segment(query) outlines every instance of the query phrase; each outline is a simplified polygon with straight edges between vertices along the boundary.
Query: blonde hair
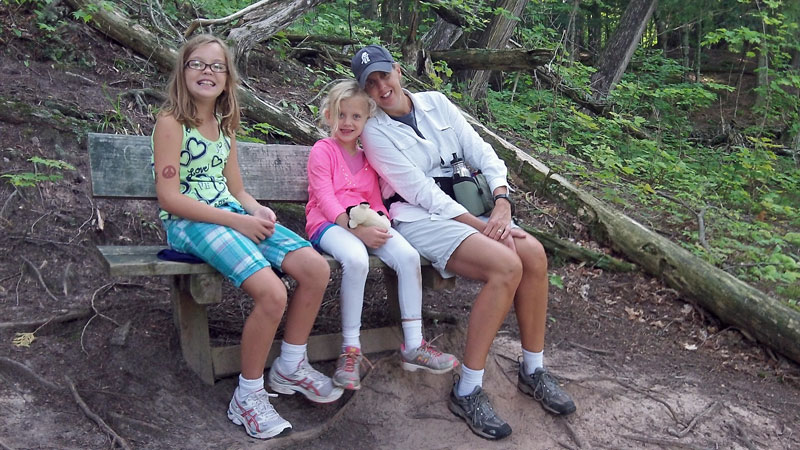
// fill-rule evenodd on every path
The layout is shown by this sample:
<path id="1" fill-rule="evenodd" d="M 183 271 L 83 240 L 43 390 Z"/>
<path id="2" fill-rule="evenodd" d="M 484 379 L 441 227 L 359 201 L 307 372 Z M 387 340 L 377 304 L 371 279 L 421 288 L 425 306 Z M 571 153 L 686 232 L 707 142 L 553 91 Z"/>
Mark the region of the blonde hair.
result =
<path id="1" fill-rule="evenodd" d="M 330 134 L 333 135 L 338 129 L 338 120 L 340 105 L 343 100 L 358 97 L 362 97 L 367 101 L 368 107 L 368 113 L 367 117 L 372 117 L 376 110 L 377 106 L 374 100 L 368 96 L 366 92 L 360 88 L 357 81 L 353 79 L 347 79 L 339 82 L 332 87 L 327 95 L 322 102 L 320 108 L 320 122 L 330 128 Z M 326 114 L 331 119 L 326 119 Z"/>
<path id="2" fill-rule="evenodd" d="M 239 79 L 230 49 L 221 39 L 209 34 L 202 34 L 193 37 L 184 44 L 180 50 L 170 77 L 167 88 L 168 98 L 162 108 L 162 113 L 170 114 L 181 124 L 188 127 L 195 128 L 200 125 L 200 121 L 197 117 L 197 110 L 185 81 L 184 72 L 189 56 L 199 47 L 209 44 L 216 44 L 220 46 L 223 52 L 227 69 L 225 85 L 223 91 L 217 98 L 215 104 L 215 114 L 220 117 L 220 125 L 224 134 L 230 137 L 240 128 L 240 110 L 236 92 Z"/>

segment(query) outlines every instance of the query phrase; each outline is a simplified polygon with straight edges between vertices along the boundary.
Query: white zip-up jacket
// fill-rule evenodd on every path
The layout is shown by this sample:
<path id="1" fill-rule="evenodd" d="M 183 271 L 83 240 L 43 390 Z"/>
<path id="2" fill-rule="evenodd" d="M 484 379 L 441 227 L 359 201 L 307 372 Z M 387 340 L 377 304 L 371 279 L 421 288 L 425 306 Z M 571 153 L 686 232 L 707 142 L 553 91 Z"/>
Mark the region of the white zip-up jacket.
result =
<path id="1" fill-rule="evenodd" d="M 441 93 L 434 91 L 413 94 L 404 89 L 404 93 L 412 99 L 418 129 L 425 138 L 420 138 L 411 127 L 393 119 L 380 109 L 367 121 L 361 137 L 366 157 L 381 179 L 382 198 L 387 199 L 397 193 L 409 203 L 396 202 L 391 205 L 390 216 L 397 221 L 408 222 L 429 218 L 433 220 L 451 219 L 468 212 L 465 208 L 442 191 L 435 183 L 433 177 L 453 176 L 450 164 L 454 152 L 474 170 L 482 170 L 492 191 L 500 186 L 508 187 L 506 166 L 490 145 L 483 140 L 464 118 L 458 108 Z"/>

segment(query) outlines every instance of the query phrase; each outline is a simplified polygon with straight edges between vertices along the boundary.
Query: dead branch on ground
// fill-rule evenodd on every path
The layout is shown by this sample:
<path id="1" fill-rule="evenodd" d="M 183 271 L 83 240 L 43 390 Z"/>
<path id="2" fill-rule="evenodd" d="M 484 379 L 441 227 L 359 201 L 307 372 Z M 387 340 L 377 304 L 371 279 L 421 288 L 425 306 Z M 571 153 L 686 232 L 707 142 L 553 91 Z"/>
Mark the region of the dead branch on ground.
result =
<path id="1" fill-rule="evenodd" d="M 113 438 L 112 445 L 116 443 L 120 445 L 123 449 L 132 450 L 132 448 L 128 442 L 114 431 L 111 427 L 107 425 L 103 419 L 91 410 L 78 393 L 74 383 L 69 376 L 65 375 L 65 379 L 75 401 L 86 416 L 97 424 L 108 434 Z"/>
<path id="2" fill-rule="evenodd" d="M 690 422 L 684 429 L 679 431 L 670 427 L 667 430 L 668 433 L 674 437 L 681 438 L 688 434 L 699 422 L 702 417 L 716 410 L 720 405 L 718 402 L 714 401 L 711 405 L 694 417 Z"/>
<path id="3" fill-rule="evenodd" d="M 576 431 L 565 417 L 560 417 L 561 420 L 557 421 L 564 425 L 568 432 L 568 433 L 579 449 L 586 447 L 583 441 Z"/>
<path id="4" fill-rule="evenodd" d="M 695 211 L 692 207 L 682 200 L 675 197 L 661 190 L 655 192 L 661 196 L 682 206 L 688 210 L 696 216 L 698 221 L 698 241 L 706 251 L 710 251 L 710 247 L 706 239 L 706 234 L 704 216 L 708 209 L 708 207 L 703 207 L 699 212 Z"/>
<path id="5" fill-rule="evenodd" d="M 6 357 L 0 357 L 0 369 L 4 369 L 7 371 L 15 371 L 27 375 L 49 389 L 55 391 L 61 390 L 61 387 L 39 375 L 26 365 Z"/>
<path id="6" fill-rule="evenodd" d="M 678 448 L 693 450 L 705 450 L 709 448 L 715 448 L 715 445 L 705 446 L 698 446 L 674 440 L 655 438 L 645 436 L 629 435 L 621 434 L 617 436 L 636 441 L 655 445 Z"/>
<path id="7" fill-rule="evenodd" d="M 92 314 L 92 311 L 88 309 L 76 310 L 66 312 L 66 313 L 51 317 L 45 320 L 40 320 L 16 322 L 0 322 L 0 330 L 13 329 L 20 329 L 36 327 L 40 328 L 46 324 L 51 323 L 62 323 L 80 319 L 88 316 Z"/>
<path id="8" fill-rule="evenodd" d="M 115 320 L 99 312 L 95 306 L 94 302 L 99 292 L 103 289 L 105 293 L 106 292 L 116 285 L 116 282 L 110 282 L 94 291 L 90 302 L 92 311 L 94 311 L 94 315 L 87 321 L 83 328 L 81 333 L 80 340 L 81 348 L 84 353 L 88 355 L 88 351 L 85 349 L 83 340 L 84 338 L 85 332 L 93 319 L 99 316 L 108 320 L 115 324 L 118 328 L 121 325 L 115 321 Z"/>
<path id="9" fill-rule="evenodd" d="M 45 282 L 39 269 L 29 260 L 23 256 L 20 255 L 20 258 L 33 270 L 36 275 L 39 282 L 45 290 L 49 297 L 56 301 L 59 299 L 50 291 Z M 41 303 L 40 301 L 40 306 L 44 306 Z"/>

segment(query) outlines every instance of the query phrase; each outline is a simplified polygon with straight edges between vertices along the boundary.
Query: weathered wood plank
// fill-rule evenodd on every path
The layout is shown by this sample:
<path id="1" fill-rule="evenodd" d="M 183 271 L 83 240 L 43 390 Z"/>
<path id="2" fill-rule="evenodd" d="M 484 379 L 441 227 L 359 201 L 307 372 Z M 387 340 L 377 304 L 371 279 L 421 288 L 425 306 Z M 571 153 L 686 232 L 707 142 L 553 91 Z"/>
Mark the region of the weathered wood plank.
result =
<path id="1" fill-rule="evenodd" d="M 215 377 L 208 325 L 206 306 L 196 303 L 189 292 L 185 287 L 187 283 L 179 277 L 174 277 L 171 290 L 171 295 L 176 322 L 178 329 L 182 354 L 187 364 L 200 378 L 206 384 L 214 384 Z"/>
<path id="2" fill-rule="evenodd" d="M 150 136 L 117 135 L 97 133 L 89 133 L 88 142 L 93 193 L 94 197 L 109 198 L 156 199 L 151 162 Z M 258 200 L 304 202 L 308 199 L 306 166 L 310 147 L 297 145 L 263 144 L 240 142 L 238 146 L 239 163 L 244 184 L 249 193 Z"/>
<path id="3" fill-rule="evenodd" d="M 402 342 L 402 330 L 398 325 L 373 329 L 363 329 L 361 332 L 362 350 L 364 354 L 395 350 L 399 349 Z M 308 342 L 308 356 L 309 362 L 327 361 L 337 359 L 341 351 L 341 342 L 342 338 L 340 333 L 316 335 L 310 336 Z M 214 375 L 217 379 L 238 374 L 241 368 L 241 349 L 239 345 L 216 347 L 211 349 Z M 281 340 L 274 340 L 267 361 L 266 368 L 270 367 L 280 352 Z"/>
<path id="4" fill-rule="evenodd" d="M 164 246 L 97 246 L 111 275 L 116 276 L 145 276 L 168 275 L 201 274 L 217 273 L 215 269 L 206 264 L 192 264 L 162 260 L 157 257 L 157 252 L 168 247 Z M 433 270 L 429 261 L 421 257 L 420 262 L 423 268 L 430 267 L 430 271 L 424 269 L 423 280 L 431 279 L 435 283 L 442 281 L 447 284 L 447 280 L 435 280 L 439 273 Z M 370 269 L 381 269 L 389 267 L 376 256 L 370 256 L 369 263 Z M 341 267 L 331 255 L 323 254 L 332 270 Z M 439 286 L 434 284 L 430 284 L 425 287 Z"/>

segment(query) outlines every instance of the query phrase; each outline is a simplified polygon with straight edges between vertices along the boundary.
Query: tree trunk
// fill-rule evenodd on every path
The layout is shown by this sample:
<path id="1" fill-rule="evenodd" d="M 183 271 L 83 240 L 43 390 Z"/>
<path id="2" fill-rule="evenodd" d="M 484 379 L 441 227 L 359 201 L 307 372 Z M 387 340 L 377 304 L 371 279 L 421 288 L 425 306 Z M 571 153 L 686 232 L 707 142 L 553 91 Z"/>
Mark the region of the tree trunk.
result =
<path id="1" fill-rule="evenodd" d="M 465 114 L 468 121 L 511 167 L 517 168 L 516 173 L 527 186 L 543 189 L 549 197 L 556 199 L 560 206 L 571 208 L 579 214 L 582 220 L 589 223 L 597 240 L 610 242 L 614 249 L 626 255 L 628 259 L 699 305 L 715 314 L 722 322 L 743 330 L 762 343 L 800 364 L 800 312 L 773 298 L 693 255 L 685 249 L 608 206 L 588 193 L 576 187 L 559 175 L 552 173 L 549 168 L 517 147 L 492 132 L 471 117 Z"/>
<path id="2" fill-rule="evenodd" d="M 689 74 L 688 70 L 691 66 L 690 57 L 690 52 L 689 35 L 691 26 L 687 24 L 682 27 L 680 32 L 681 40 L 681 46 L 682 64 L 687 70 L 683 72 L 683 81 L 687 83 Z"/>
<path id="3" fill-rule="evenodd" d="M 133 22 L 113 6 L 108 8 L 98 5 L 94 0 L 65 0 L 74 10 L 83 9 L 92 4 L 96 9 L 89 24 L 96 29 L 127 48 L 135 51 L 155 65 L 165 73 L 170 73 L 177 57 L 177 51 L 168 43 L 161 40 L 143 27 Z M 325 137 L 325 133 L 315 126 L 292 116 L 288 113 L 262 100 L 250 90 L 240 86 L 238 95 L 246 116 L 255 121 L 268 123 L 290 134 L 294 143 L 311 145 L 319 139 Z"/>
<path id="4" fill-rule="evenodd" d="M 421 18 L 419 7 L 419 0 L 413 0 L 410 6 L 409 16 L 408 31 L 401 48 L 404 62 L 413 65 L 417 62 L 417 54 L 420 48 L 421 43 L 417 37 L 418 29 Z"/>
<path id="5" fill-rule="evenodd" d="M 259 43 L 269 38 L 292 23 L 301 15 L 325 0 L 276 0 L 245 15 L 240 25 L 229 32 L 227 37 L 234 43 L 234 52 L 242 77 L 246 78 L 247 70 L 247 56 L 250 50 Z"/>
<path id="6" fill-rule="evenodd" d="M 504 49 L 518 21 L 507 17 L 503 13 L 494 15 L 484 31 L 479 38 L 477 48 L 500 49 Z M 469 81 L 468 88 L 468 96 L 473 99 L 480 99 L 485 97 L 488 81 L 491 75 L 491 71 L 477 71 L 466 75 L 466 77 Z M 502 8 L 506 10 L 515 17 L 520 17 L 529 0 L 497 0 L 494 6 L 497 8 Z"/>
<path id="7" fill-rule="evenodd" d="M 386 44 L 391 44 L 393 41 L 393 31 L 392 26 L 400 23 L 400 18 L 403 2 L 399 0 L 383 0 L 381 7 L 381 15 L 383 27 L 380 36 L 382 42 Z"/>
<path id="8" fill-rule="evenodd" d="M 599 56 L 602 46 L 602 15 L 600 3 L 596 1 L 589 6 L 588 43 L 592 61 L 595 65 L 599 60 Z"/>
<path id="9" fill-rule="evenodd" d="M 667 57 L 668 47 L 668 35 L 666 29 L 666 24 L 661 16 L 657 11 L 654 14 L 656 26 L 657 34 L 657 47 L 661 49 L 664 57 Z"/>
<path id="10" fill-rule="evenodd" d="M 605 46 L 599 62 L 598 70 L 591 76 L 591 87 L 596 99 L 605 99 L 611 90 L 620 79 L 625 71 L 632 55 L 639 43 L 644 30 L 657 5 L 657 0 L 631 0 L 626 9 L 614 34 Z"/>
<path id="11" fill-rule="evenodd" d="M 422 38 L 422 47 L 427 50 L 446 50 L 451 48 L 463 35 L 463 29 L 458 25 L 448 22 L 440 17 L 438 17 L 432 28 L 425 33 Z"/>
<path id="12" fill-rule="evenodd" d="M 701 54 L 703 33 L 702 20 L 703 19 L 699 19 L 696 25 L 696 38 L 695 59 L 694 66 L 695 78 L 695 82 L 699 83 L 701 75 Z"/>
<path id="13" fill-rule="evenodd" d="M 569 16 L 567 32 L 567 42 L 565 46 L 567 50 L 569 63 L 570 67 L 575 61 L 578 50 L 578 35 L 577 31 L 578 27 L 578 15 L 580 0 L 573 0 L 573 6 Z"/>

